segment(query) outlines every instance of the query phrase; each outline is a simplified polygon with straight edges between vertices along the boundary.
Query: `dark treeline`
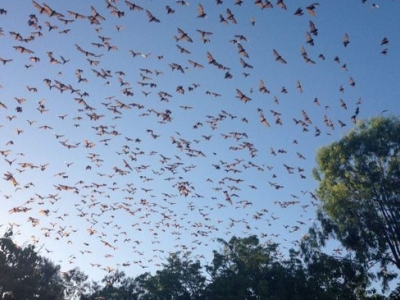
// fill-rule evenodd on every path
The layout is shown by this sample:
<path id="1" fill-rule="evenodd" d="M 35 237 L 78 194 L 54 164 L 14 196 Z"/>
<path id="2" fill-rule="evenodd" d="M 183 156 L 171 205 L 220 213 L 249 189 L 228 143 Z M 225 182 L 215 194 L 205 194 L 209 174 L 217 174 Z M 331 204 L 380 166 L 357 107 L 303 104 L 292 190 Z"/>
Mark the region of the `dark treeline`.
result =
<path id="1" fill-rule="evenodd" d="M 311 235 L 304 238 L 298 250 L 290 249 L 288 255 L 283 256 L 277 244 L 260 244 L 256 235 L 243 238 L 233 237 L 228 241 L 219 240 L 221 248 L 213 251 L 213 259 L 210 264 L 202 265 L 200 261 L 192 259 L 189 253 L 178 252 L 170 253 L 161 269 L 152 274 L 146 272 L 136 277 L 131 277 L 121 270 L 112 270 L 99 282 L 91 281 L 78 267 L 62 273 L 59 266 L 39 255 L 34 245 L 28 244 L 21 247 L 15 244 L 12 239 L 13 232 L 10 228 L 0 240 L 0 299 L 128 299 L 132 300 L 139 299 L 153 300 L 164 299 L 241 299 L 319 299 L 399 299 L 399 288 L 386 297 L 371 288 L 372 278 L 371 270 L 366 269 L 365 264 L 352 260 L 350 256 L 338 257 L 327 255 L 312 246 L 316 244 Z"/>

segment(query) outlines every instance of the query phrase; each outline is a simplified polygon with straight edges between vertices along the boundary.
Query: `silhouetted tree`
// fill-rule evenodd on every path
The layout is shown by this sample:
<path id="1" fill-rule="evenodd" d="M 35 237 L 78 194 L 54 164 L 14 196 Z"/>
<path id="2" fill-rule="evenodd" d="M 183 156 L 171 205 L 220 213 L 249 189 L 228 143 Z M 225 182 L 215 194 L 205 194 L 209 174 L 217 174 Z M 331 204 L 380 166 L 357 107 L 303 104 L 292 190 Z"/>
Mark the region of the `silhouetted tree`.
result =
<path id="1" fill-rule="evenodd" d="M 0 240 L 0 294 L 8 299 L 47 299 L 51 300 L 63 298 L 63 283 L 60 276 L 59 267 L 55 265 L 47 259 L 39 256 L 34 245 L 25 245 L 21 247 L 14 243 L 13 238 L 13 230 L 9 228 Z"/>
<path id="2" fill-rule="evenodd" d="M 85 274 L 77 267 L 66 272 L 64 272 L 62 276 L 65 296 L 66 299 L 74 299 L 85 298 L 89 293 L 90 285 L 88 281 L 88 276 Z"/>

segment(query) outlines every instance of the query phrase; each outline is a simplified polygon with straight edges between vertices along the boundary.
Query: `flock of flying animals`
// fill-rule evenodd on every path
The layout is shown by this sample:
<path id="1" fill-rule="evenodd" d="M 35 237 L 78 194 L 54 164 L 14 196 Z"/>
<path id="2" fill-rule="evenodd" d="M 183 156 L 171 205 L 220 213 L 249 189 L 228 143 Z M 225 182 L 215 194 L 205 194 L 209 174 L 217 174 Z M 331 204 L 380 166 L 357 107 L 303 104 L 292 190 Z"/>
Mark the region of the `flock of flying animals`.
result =
<path id="1" fill-rule="evenodd" d="M 215 57 L 211 46 L 204 53 L 204 60 L 200 61 L 190 56 L 192 51 L 185 44 L 196 44 L 195 38 L 190 33 L 179 27 L 172 39 L 180 55 L 187 57 L 186 63 L 167 61 L 163 54 L 157 55 L 130 49 L 128 59 L 152 60 L 164 67 L 157 69 L 138 67 L 139 81 L 135 84 L 130 78 L 130 71 L 108 70 L 102 58 L 108 53 L 120 51 L 119 46 L 113 43 L 113 38 L 102 35 L 103 28 L 110 17 L 123 20 L 133 14 L 144 14 L 151 24 L 168 22 L 167 17 L 179 14 L 179 9 L 190 4 L 185 1 L 175 1 L 164 8 L 167 16 L 155 15 L 145 5 L 138 5 L 130 1 L 106 0 L 104 5 L 111 16 L 107 16 L 98 7 L 98 1 L 88 5 L 88 11 L 60 10 L 32 0 L 32 10 L 25 22 L 32 34 L 0 29 L 0 39 L 10 36 L 18 45 L 11 46 L 17 53 L 15 57 L 0 58 L 0 62 L 9 71 L 19 68 L 20 54 L 25 60 L 22 72 L 36 69 L 47 63 L 58 67 L 58 77 L 41 78 L 43 86 L 24 85 L 29 95 L 40 95 L 42 91 L 70 99 L 76 106 L 74 111 L 58 107 L 56 115 L 49 100 L 41 99 L 36 101 L 23 97 L 0 100 L 0 131 L 13 127 L 12 134 L 2 134 L 0 153 L 4 167 L 3 180 L 10 183 L 12 194 L 0 190 L 6 204 L 11 207 L 8 211 L 9 217 L 25 215 L 30 229 L 40 228 L 39 233 L 31 235 L 35 244 L 44 243 L 46 253 L 53 253 L 46 244 L 49 239 L 73 245 L 74 253 L 69 256 L 68 263 L 74 265 L 79 257 L 95 254 L 90 265 L 112 273 L 117 266 L 106 261 L 97 262 L 92 239 L 105 247 L 105 259 L 119 256 L 119 266 L 125 267 L 138 265 L 145 269 L 151 265 L 160 266 L 159 261 L 168 254 L 160 243 L 159 235 L 172 236 L 178 249 L 195 252 L 201 246 L 207 247 L 212 237 L 231 236 L 237 226 L 243 233 L 250 234 L 256 229 L 261 232 L 260 237 L 270 242 L 280 234 L 268 231 L 268 226 L 280 217 L 269 213 L 271 203 L 260 208 L 255 199 L 240 196 L 245 190 L 256 191 L 270 188 L 276 192 L 285 188 L 272 166 L 255 162 L 262 154 L 247 132 L 239 131 L 220 132 L 227 120 L 237 122 L 237 129 L 256 122 L 267 128 L 283 125 L 283 116 L 279 109 L 279 101 L 263 79 L 256 79 L 257 86 L 249 91 L 235 86 L 235 97 L 246 106 L 260 97 L 270 97 L 278 109 L 270 109 L 270 117 L 261 106 L 256 109 L 257 120 L 232 114 L 222 104 L 220 111 L 190 125 L 182 113 L 183 122 L 171 131 L 168 146 L 158 141 L 164 138 L 156 129 L 174 123 L 180 113 L 175 113 L 174 98 L 201 90 L 206 97 L 223 98 L 221 93 L 202 88 L 204 84 L 178 85 L 172 93 L 159 88 L 167 77 L 191 75 L 192 70 L 216 69 L 223 72 L 223 84 L 235 77 L 249 78 L 258 65 L 251 65 L 245 45 L 248 40 L 245 35 L 236 34 L 230 42 L 235 45 L 243 72 L 239 74 Z M 51 161 L 37 163 L 26 159 L 36 155 L 29 150 L 18 152 L 19 139 L 35 127 L 35 134 L 51 136 L 54 158 L 64 150 L 73 151 L 78 163 L 65 161 L 64 168 L 48 175 L 54 181 L 42 183 L 48 187 L 42 189 L 37 183 L 44 174 L 53 171 Z M 84 22 L 96 32 L 97 41 L 76 42 L 70 37 L 75 53 L 68 56 L 28 46 L 42 39 L 51 39 L 53 34 L 71 36 L 74 31 L 71 27 L 75 22 Z M 241 25 L 235 13 L 245 1 L 216 0 L 213 4 L 197 4 L 197 19 L 218 18 L 222 26 Z M 307 48 L 315 45 L 319 32 L 314 20 L 321 4 L 312 3 L 293 10 L 293 17 L 310 17 L 300 54 L 306 65 L 315 65 L 328 59 L 322 54 L 315 58 L 309 56 Z M 302 190 L 302 195 L 292 194 L 288 201 L 278 200 L 273 203 L 281 208 L 295 207 L 306 217 L 308 208 L 319 205 L 314 192 Z M 154 129 L 135 128 L 143 133 L 141 137 L 134 137 L 121 123 L 132 109 L 138 112 L 137 118 L 142 117 L 153 120 Z M 362 102 L 360 97 L 348 120 L 333 120 L 324 113 L 323 122 L 329 133 L 357 120 Z M 301 151 L 293 150 L 299 165 L 279 162 L 280 168 L 302 180 L 308 176 L 302 164 L 307 158 Z M 294 124 L 305 133 L 312 131 L 315 138 L 326 131 L 317 127 L 305 110 L 301 110 L 301 117 L 292 117 Z M 102 101 L 94 101 L 85 88 L 91 85 L 102 89 L 118 85 L 120 94 L 105 97 Z M 312 219 L 299 219 L 282 225 L 289 234 L 306 229 Z M 278 0 L 275 5 L 269 1 L 255 0 L 253 5 L 262 10 L 279 9 L 289 11 L 284 0 Z M 74 64 L 74 60 L 84 60 L 86 65 L 74 68 L 75 84 L 63 80 L 63 74 Z M 262 175 L 267 183 L 264 187 L 253 185 L 251 176 L 236 177 L 250 171 Z M 214 32 L 197 29 L 201 44 L 210 46 Z M 197 182 L 193 182 L 200 164 L 208 164 L 211 172 Z M 286 65 L 288 61 L 279 50 L 273 48 L 269 55 L 278 63 Z M 282 157 L 291 150 L 269 146 L 269 157 Z M 224 5 L 231 5 L 216 16 L 211 15 L 206 7 Z M 242 155 L 231 160 L 219 154 L 219 148 L 228 146 L 230 153 Z M 195 111 L 197 103 L 181 104 L 177 107 L 184 112 Z M 75 130 L 92 132 L 88 137 L 75 141 Z M 389 40 L 384 36 L 381 41 L 382 55 L 388 54 Z M 122 244 L 130 244 L 131 254 L 117 255 Z M 48 115 L 52 115 L 55 124 L 35 125 Z M 343 34 L 343 47 L 348 48 L 352 44 L 348 33 Z M 116 35 L 128 29 L 129 24 L 115 25 Z M 348 66 L 337 56 L 332 59 L 346 72 Z M 88 174 L 71 184 L 77 173 L 73 167 Z M 25 228 L 26 224 L 10 220 L 9 226 Z M 257 19 L 252 15 L 248 21 L 257 31 Z M 298 93 L 303 93 L 303 85 L 298 79 L 295 86 Z M 156 150 L 146 151 L 145 144 L 157 144 Z M 7 9 L 1 8 L 0 18 L 7 18 L 9 13 Z M 156 99 L 161 104 L 150 107 L 148 98 Z M 61 122 L 73 127 L 70 131 L 63 132 Z M 347 103 L 340 98 L 340 107 L 348 112 Z M 151 243 L 151 251 L 139 247 L 143 243 Z M 178 129 L 184 123 L 189 134 L 181 133 Z M 349 87 L 355 87 L 356 81 L 349 75 Z M 28 110 L 35 119 L 22 119 Z M 283 95 L 288 94 L 288 89 L 284 86 L 278 91 Z M 242 210 L 240 219 L 229 213 Z M 108 149 L 113 145 L 120 148 L 112 154 Z M 202 188 L 209 189 L 214 196 L 208 197 Z M 65 201 L 73 203 L 73 208 L 65 209 Z M 106 161 L 112 158 L 116 164 L 108 166 Z M 319 98 L 314 98 L 313 105 L 320 106 Z M 301 139 L 293 139 L 292 143 L 295 147 Z M 81 245 L 73 238 L 80 235 Z M 205 258 L 200 251 L 195 258 Z M 72 214 L 81 219 L 75 223 Z M 162 153 L 166 148 L 172 155 Z M 340 86 L 339 91 L 344 93 L 344 87 Z M 380 7 L 372 3 L 372 9 Z M 140 232 L 142 238 L 135 237 Z"/>

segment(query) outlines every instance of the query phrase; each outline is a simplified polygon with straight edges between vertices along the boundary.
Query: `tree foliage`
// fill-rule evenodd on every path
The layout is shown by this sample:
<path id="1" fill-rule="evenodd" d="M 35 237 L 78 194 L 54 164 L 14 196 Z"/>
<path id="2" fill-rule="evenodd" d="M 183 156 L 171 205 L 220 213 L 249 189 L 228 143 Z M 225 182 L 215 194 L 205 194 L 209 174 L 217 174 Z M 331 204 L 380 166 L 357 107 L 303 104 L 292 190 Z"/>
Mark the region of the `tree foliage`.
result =
<path id="1" fill-rule="evenodd" d="M 219 240 L 223 247 L 221 251 L 213 251 L 214 257 L 211 265 L 207 266 L 206 268 L 211 277 L 211 282 L 208 288 L 209 294 L 213 295 L 214 299 L 226 299 L 226 297 L 233 299 L 257 299 L 257 297 L 266 298 L 269 292 L 268 281 L 268 273 L 273 269 L 278 272 L 274 257 L 277 253 L 277 245 L 273 244 L 263 247 L 256 236 L 252 236 L 247 238 L 242 239 L 234 237 L 228 242 L 222 239 Z M 269 276 L 270 281 L 274 280 L 274 276 Z"/>
<path id="2" fill-rule="evenodd" d="M 68 299 L 75 299 L 84 298 L 89 292 L 90 285 L 88 281 L 88 276 L 82 272 L 79 268 L 75 268 L 63 273 L 63 283 L 65 298 Z"/>
<path id="3" fill-rule="evenodd" d="M 149 291 L 146 293 L 145 291 L 146 299 L 197 299 L 204 299 L 202 294 L 205 288 L 205 277 L 202 273 L 200 261 L 192 261 L 188 253 L 175 252 L 177 253 L 170 253 L 166 263 L 163 265 L 163 269 L 157 271 L 154 276 L 148 275 L 146 279 L 141 281 L 141 285 L 143 289 Z"/>
<path id="4" fill-rule="evenodd" d="M 312 236 L 302 240 L 301 250 L 289 249 L 287 256 L 281 253 L 278 244 L 269 243 L 261 245 L 256 235 L 243 238 L 233 237 L 228 241 L 219 238 L 221 249 L 213 251 L 213 260 L 207 265 L 203 267 L 198 260 L 193 260 L 188 252 L 178 252 L 170 253 L 161 269 L 152 274 L 146 272 L 136 277 L 127 276 L 124 272 L 117 269 L 110 272 L 99 282 L 88 282 L 88 276 L 77 268 L 61 273 L 60 268 L 38 254 L 33 245 L 17 246 L 12 240 L 12 232 L 10 229 L 0 241 L 0 299 L 71 299 L 90 300 L 94 299 L 137 300 L 210 300 L 227 299 L 254 300 L 259 299 L 278 300 L 287 300 L 308 299 L 312 300 L 357 299 L 386 299 L 382 296 L 367 291 L 369 280 L 362 265 L 348 257 L 340 258 L 324 254 L 314 247 L 318 244 Z M 387 299 L 397 299 L 399 287 Z"/>
<path id="5" fill-rule="evenodd" d="M 400 269 L 400 124 L 400 119 L 393 117 L 387 118 L 377 117 L 360 123 L 341 140 L 319 150 L 317 154 L 317 162 L 318 166 L 315 170 L 315 176 L 319 182 L 317 194 L 322 203 L 321 209 L 318 214 L 318 218 L 326 235 L 338 239 L 346 249 L 354 252 L 358 260 L 367 264 L 380 263 L 380 271 L 376 274 L 385 280 L 391 279 L 395 276 L 388 271 L 388 266 L 392 265 Z"/>
<path id="6" fill-rule="evenodd" d="M 62 299 L 63 293 L 63 285 L 61 277 L 60 279 L 59 266 L 55 265 L 47 259 L 38 255 L 34 245 L 26 245 L 22 247 L 15 244 L 12 239 L 13 235 L 11 227 L 0 240 L 0 293 L 4 298 L 11 299 Z"/>
<path id="7" fill-rule="evenodd" d="M 339 260 L 329 256 L 315 253 L 304 263 L 300 256 L 300 252 L 290 248 L 288 258 L 284 259 L 277 244 L 260 245 L 256 236 L 251 236 L 247 238 L 240 238 L 234 237 L 227 242 L 221 239 L 223 247 L 221 251 L 214 251 L 214 258 L 211 265 L 205 267 L 211 276 L 211 281 L 207 288 L 207 299 L 272 299 L 314 299 L 318 300 L 343 299 L 357 299 L 357 288 L 364 284 L 359 277 L 355 280 L 357 270 L 355 266 L 343 260 Z"/>

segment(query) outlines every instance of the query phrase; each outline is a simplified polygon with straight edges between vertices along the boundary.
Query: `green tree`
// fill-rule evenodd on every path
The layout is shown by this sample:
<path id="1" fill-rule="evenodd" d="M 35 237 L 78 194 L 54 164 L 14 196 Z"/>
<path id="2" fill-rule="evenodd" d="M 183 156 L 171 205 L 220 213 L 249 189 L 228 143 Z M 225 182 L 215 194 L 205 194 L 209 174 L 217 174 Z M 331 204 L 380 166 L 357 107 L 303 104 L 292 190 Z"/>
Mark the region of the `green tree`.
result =
<path id="1" fill-rule="evenodd" d="M 217 239 L 222 245 L 221 251 L 213 250 L 214 257 L 211 265 L 206 266 L 206 270 L 211 275 L 211 281 L 207 288 L 209 298 L 220 299 L 255 299 L 253 294 L 266 295 L 267 283 L 262 281 L 262 277 L 263 270 L 269 259 L 269 255 L 261 245 L 259 245 L 259 239 L 255 236 L 243 239 L 232 237 L 228 242 L 222 239 Z"/>
<path id="2" fill-rule="evenodd" d="M 364 299 L 368 293 L 366 290 L 369 283 L 368 275 L 362 264 L 359 264 L 357 260 L 353 260 L 350 254 L 341 257 L 326 254 L 317 247 L 316 248 L 311 236 L 306 235 L 301 242 L 301 247 L 306 266 L 306 270 L 310 295 L 309 299 Z"/>
<path id="3" fill-rule="evenodd" d="M 140 275 L 135 278 L 127 277 L 124 272 L 118 271 L 113 272 L 105 276 L 101 282 L 105 285 L 101 288 L 97 288 L 90 296 L 89 299 L 95 299 L 101 297 L 108 299 L 119 299 L 134 300 L 138 299 L 145 300 L 186 300 L 184 299 L 196 300 L 205 299 L 203 295 L 205 288 L 205 278 L 201 273 L 201 266 L 199 261 L 193 261 L 190 257 L 190 253 L 175 252 L 170 254 L 162 269 L 157 271 L 154 276 L 147 272 Z"/>
<path id="4" fill-rule="evenodd" d="M 75 268 L 63 273 L 62 280 L 63 278 L 63 282 L 65 297 L 67 299 L 74 299 L 85 298 L 89 292 L 90 285 L 88 281 L 88 276 L 81 271 L 78 267 Z"/>
<path id="5" fill-rule="evenodd" d="M 214 251 L 214 257 L 211 265 L 205 268 L 212 278 L 207 288 L 207 294 L 209 299 L 246 299 L 250 300 L 255 299 L 302 299 L 309 298 L 306 289 L 306 279 L 302 264 L 298 257 L 298 253 L 292 250 L 288 261 L 283 261 L 277 244 L 260 245 L 257 237 L 255 235 L 245 238 L 241 238 L 233 237 L 227 242 L 221 239 L 218 240 L 224 247 L 219 251 Z"/>
<path id="6" fill-rule="evenodd" d="M 157 300 L 158 286 L 157 279 L 148 272 L 145 272 L 135 278 L 135 284 L 136 282 L 138 288 L 138 292 L 140 296 L 140 299 L 147 300 Z"/>
<path id="7" fill-rule="evenodd" d="M 400 119 L 393 117 L 387 118 L 377 117 L 360 123 L 356 127 L 340 140 L 319 150 L 317 154 L 317 167 L 314 174 L 319 183 L 317 194 L 322 204 L 317 216 L 321 223 L 324 235 L 339 240 L 346 250 L 355 252 L 356 259 L 369 265 L 380 263 L 379 269 L 376 273 L 379 278 L 383 279 L 383 287 L 387 287 L 387 282 L 396 275 L 389 271 L 390 266 L 395 266 L 400 270 L 400 128 Z"/>
<path id="8" fill-rule="evenodd" d="M 190 257 L 190 253 L 175 252 L 170 254 L 165 264 L 163 264 L 163 269 L 157 271 L 155 275 L 147 278 L 145 285 L 144 285 L 149 294 L 153 295 L 154 298 L 149 297 L 148 299 L 194 299 L 204 299 L 203 294 L 205 287 L 205 278 L 201 273 L 201 266 L 198 261 L 193 262 Z"/>
<path id="9" fill-rule="evenodd" d="M 277 244 L 260 244 L 256 236 L 252 236 L 245 238 L 233 237 L 230 241 L 219 240 L 223 246 L 220 251 L 214 251 L 214 258 L 211 265 L 206 267 L 211 279 L 207 287 L 207 299 L 227 299 L 254 300 L 259 299 L 278 300 L 297 300 L 308 299 L 312 300 L 363 299 L 383 299 L 374 294 L 375 298 L 371 297 L 372 292 L 365 291 L 369 281 L 363 266 L 349 257 L 341 258 L 324 254 L 315 246 L 319 243 L 313 238 L 307 236 L 301 244 L 301 252 L 290 248 L 286 259 L 280 251 Z"/>
<path id="10" fill-rule="evenodd" d="M 118 270 L 116 270 L 105 276 L 101 281 L 106 285 L 101 289 L 100 289 L 91 295 L 91 299 L 93 298 L 95 299 L 99 297 L 103 297 L 106 299 L 115 299 L 134 300 L 138 299 L 137 284 L 133 278 L 126 276 L 125 272 Z"/>
<path id="11" fill-rule="evenodd" d="M 12 239 L 13 235 L 11 227 L 0 240 L 0 295 L 6 296 L 9 299 L 63 299 L 63 284 L 59 270 L 59 266 L 56 266 L 47 259 L 39 256 L 34 245 L 26 245 L 22 247 L 16 245 Z"/>

